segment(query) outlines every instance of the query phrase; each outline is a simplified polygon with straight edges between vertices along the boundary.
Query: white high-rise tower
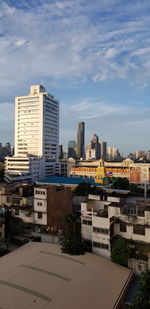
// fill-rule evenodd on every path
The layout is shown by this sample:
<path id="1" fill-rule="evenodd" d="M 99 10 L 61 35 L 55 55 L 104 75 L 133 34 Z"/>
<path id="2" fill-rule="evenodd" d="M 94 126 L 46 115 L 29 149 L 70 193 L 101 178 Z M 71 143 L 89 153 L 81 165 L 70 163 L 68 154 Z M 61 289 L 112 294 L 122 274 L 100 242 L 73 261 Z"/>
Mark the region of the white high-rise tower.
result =
<path id="1" fill-rule="evenodd" d="M 58 164 L 59 156 L 59 101 L 54 98 L 51 94 L 47 93 L 45 88 L 40 85 L 35 85 L 30 87 L 30 91 L 29 95 L 25 96 L 16 97 L 15 100 L 15 154 L 13 158 L 7 157 L 6 160 L 6 173 L 10 178 L 10 173 L 14 177 L 16 182 L 17 174 L 23 175 L 28 172 L 30 175 L 32 172 L 32 180 L 36 179 L 40 177 L 47 177 L 59 173 L 59 162 Z M 27 162 L 27 156 L 28 158 L 28 171 L 23 162 Z M 33 167 L 33 162 L 35 163 L 36 160 L 36 168 Z M 22 159 L 26 157 L 25 161 Z"/>

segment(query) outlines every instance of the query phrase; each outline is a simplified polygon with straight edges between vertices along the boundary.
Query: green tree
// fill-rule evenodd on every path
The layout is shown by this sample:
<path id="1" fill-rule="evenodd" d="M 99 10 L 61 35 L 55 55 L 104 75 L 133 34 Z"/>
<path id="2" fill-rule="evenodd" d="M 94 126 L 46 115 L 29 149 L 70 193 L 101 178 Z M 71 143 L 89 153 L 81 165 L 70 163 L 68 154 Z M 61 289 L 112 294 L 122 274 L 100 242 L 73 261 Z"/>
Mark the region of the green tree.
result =
<path id="1" fill-rule="evenodd" d="M 116 189 L 125 190 L 129 190 L 129 180 L 127 178 L 123 178 L 119 177 L 117 178 L 113 178 L 112 180 L 113 184 L 113 188 Z"/>
<path id="2" fill-rule="evenodd" d="M 80 196 L 87 196 L 89 194 L 98 194 L 100 191 L 100 187 L 99 189 L 95 186 L 94 186 L 87 182 L 81 182 L 75 189 L 73 193 L 75 194 L 73 195 Z"/>
<path id="3" fill-rule="evenodd" d="M 112 186 L 114 189 L 127 190 L 131 191 L 133 193 L 139 193 L 140 191 L 137 185 L 135 184 L 130 183 L 128 179 L 126 178 L 116 177 L 118 178 L 113 178 L 112 181 L 113 185 Z"/>
<path id="4" fill-rule="evenodd" d="M 135 297 L 131 306 L 131 309 L 149 309 L 150 307 L 150 271 L 147 270 L 147 271 L 141 273 L 140 277 L 139 286 L 139 292 L 137 296 Z"/>
<path id="5" fill-rule="evenodd" d="M 137 185 L 132 183 L 130 184 L 129 185 L 129 190 L 133 193 L 139 193 L 140 191 Z"/>
<path id="6" fill-rule="evenodd" d="M 72 214 L 68 214 L 65 216 L 64 225 L 64 234 L 62 240 L 62 252 L 67 253 L 71 255 L 77 255 L 84 254 L 84 247 L 82 242 L 81 231 L 81 227 L 80 218 L 79 218 L 74 214 L 70 213 Z"/>
<path id="7" fill-rule="evenodd" d="M 122 238 L 118 238 L 115 242 L 112 249 L 111 257 L 112 261 L 121 265 L 126 266 L 128 265 L 128 260 L 130 252 L 128 245 L 127 247 L 127 242 Z"/>

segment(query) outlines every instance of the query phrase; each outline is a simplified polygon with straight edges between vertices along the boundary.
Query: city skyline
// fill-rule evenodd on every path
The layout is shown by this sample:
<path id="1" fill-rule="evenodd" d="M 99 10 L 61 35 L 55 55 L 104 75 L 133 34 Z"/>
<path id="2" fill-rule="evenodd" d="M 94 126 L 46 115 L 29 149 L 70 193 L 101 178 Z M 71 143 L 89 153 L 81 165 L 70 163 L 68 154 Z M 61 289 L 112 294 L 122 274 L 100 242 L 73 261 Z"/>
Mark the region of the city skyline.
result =
<path id="1" fill-rule="evenodd" d="M 1 21 L 0 48 L 1 62 L 0 85 L 0 119 L 1 141 L 4 143 L 8 141 L 12 144 L 14 139 L 14 97 L 25 94 L 29 85 L 42 84 L 60 100 L 60 144 L 67 145 L 68 141 L 76 139 L 76 130 L 77 122 L 86 122 L 86 144 L 90 141 L 92 134 L 96 132 L 102 141 L 107 139 L 108 145 L 117 147 L 122 152 L 126 154 L 140 149 L 149 150 L 150 146 L 147 132 L 150 128 L 150 109 L 149 104 L 150 90 L 149 85 L 150 81 L 149 58 L 150 42 L 149 38 L 150 4 L 146 1 L 133 0 L 132 3 L 128 1 L 109 0 L 105 1 L 96 0 L 92 2 L 81 0 L 44 1 L 7 1 L 0 2 Z"/>

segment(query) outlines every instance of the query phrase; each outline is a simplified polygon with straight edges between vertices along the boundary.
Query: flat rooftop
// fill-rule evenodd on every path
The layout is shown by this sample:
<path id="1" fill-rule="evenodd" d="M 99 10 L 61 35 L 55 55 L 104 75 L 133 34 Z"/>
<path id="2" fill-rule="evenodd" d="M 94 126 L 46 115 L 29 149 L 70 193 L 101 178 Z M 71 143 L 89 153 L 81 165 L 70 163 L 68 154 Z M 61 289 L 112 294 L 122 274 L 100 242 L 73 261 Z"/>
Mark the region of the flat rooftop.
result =
<path id="1" fill-rule="evenodd" d="M 71 185 L 69 186 L 74 185 L 78 185 L 82 182 L 90 183 L 92 185 L 96 186 L 100 186 L 100 184 L 94 182 L 94 178 L 87 178 L 71 177 L 62 177 L 52 176 L 50 177 L 38 180 L 36 183 L 39 184 L 55 184 L 60 185 L 58 184 Z"/>
<path id="2" fill-rule="evenodd" d="M 24 246 L 1 258 L 0 269 L 0 308 L 7 309 L 25 309 L 29 308 L 44 309 L 100 309 L 98 308 L 107 309 L 117 308 L 120 298 L 124 293 L 128 284 L 132 277 L 132 271 L 110 261 L 95 255 L 88 253 L 78 256 L 72 256 L 61 253 L 60 247 L 54 244 L 30 242 Z"/>

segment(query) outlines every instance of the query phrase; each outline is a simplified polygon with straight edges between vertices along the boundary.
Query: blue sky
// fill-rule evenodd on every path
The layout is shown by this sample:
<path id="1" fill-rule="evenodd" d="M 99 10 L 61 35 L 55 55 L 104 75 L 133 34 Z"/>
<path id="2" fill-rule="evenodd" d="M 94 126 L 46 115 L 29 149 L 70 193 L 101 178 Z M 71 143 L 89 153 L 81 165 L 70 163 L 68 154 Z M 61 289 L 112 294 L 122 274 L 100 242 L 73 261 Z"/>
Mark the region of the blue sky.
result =
<path id="1" fill-rule="evenodd" d="M 4 144 L 7 140 L 13 143 L 14 133 L 13 129 L 14 121 L 14 96 L 28 94 L 30 85 L 40 83 L 46 86 L 47 90 L 60 100 L 60 143 L 66 145 L 69 140 L 76 139 L 77 122 L 85 121 L 87 144 L 93 133 L 97 134 L 101 140 L 106 140 L 109 146 L 117 146 L 121 152 L 126 153 L 140 149 L 150 150 L 149 132 L 150 128 L 150 38 L 149 34 L 150 24 L 150 2 L 146 0 L 69 0 L 31 0 L 21 1 L 9 0 L 0 2 L 0 130 L 1 134 L 0 139 Z"/>

